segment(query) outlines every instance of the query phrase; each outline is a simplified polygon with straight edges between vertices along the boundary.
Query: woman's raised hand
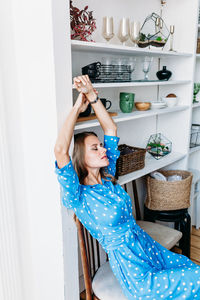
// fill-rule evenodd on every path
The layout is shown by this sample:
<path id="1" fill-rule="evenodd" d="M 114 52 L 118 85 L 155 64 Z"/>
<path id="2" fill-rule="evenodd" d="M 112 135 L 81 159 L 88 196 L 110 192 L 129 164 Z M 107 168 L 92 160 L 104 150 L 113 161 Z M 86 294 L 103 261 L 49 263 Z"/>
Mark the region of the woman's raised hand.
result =
<path id="1" fill-rule="evenodd" d="M 74 105 L 74 106 L 78 108 L 79 113 L 84 112 L 86 110 L 89 103 L 88 99 L 86 97 L 83 93 L 80 93 Z"/>
<path id="2" fill-rule="evenodd" d="M 77 90 L 81 93 L 85 94 L 88 100 L 91 101 L 94 96 L 96 97 L 97 93 L 97 92 L 93 87 L 88 75 L 82 75 L 84 76 L 79 76 L 74 78 L 74 85 Z"/>

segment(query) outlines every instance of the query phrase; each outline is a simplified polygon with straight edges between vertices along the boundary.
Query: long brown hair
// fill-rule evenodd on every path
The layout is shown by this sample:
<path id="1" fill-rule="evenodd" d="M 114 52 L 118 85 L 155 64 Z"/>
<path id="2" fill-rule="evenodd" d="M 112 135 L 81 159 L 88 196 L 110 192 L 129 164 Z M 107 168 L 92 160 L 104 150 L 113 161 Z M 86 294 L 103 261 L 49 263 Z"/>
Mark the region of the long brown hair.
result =
<path id="1" fill-rule="evenodd" d="M 83 133 L 76 134 L 74 137 L 74 147 L 72 157 L 73 164 L 79 178 L 79 180 L 80 184 L 84 184 L 84 181 L 87 176 L 88 176 L 88 172 L 85 166 L 85 158 L 84 160 L 85 154 L 85 138 L 92 135 L 97 137 L 96 133 L 92 132 L 81 132 Z M 100 168 L 100 173 L 102 178 L 106 180 L 108 180 L 109 177 L 113 183 L 116 184 L 116 178 L 113 176 L 105 172 L 105 168 Z"/>

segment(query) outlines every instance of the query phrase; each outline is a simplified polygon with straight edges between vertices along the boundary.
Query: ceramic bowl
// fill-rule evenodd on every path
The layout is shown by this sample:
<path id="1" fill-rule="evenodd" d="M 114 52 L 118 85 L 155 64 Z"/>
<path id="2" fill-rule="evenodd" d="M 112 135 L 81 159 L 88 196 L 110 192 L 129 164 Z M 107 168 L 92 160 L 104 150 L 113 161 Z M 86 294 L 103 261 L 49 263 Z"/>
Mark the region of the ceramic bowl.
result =
<path id="1" fill-rule="evenodd" d="M 151 102 L 151 109 L 158 109 L 165 108 L 166 107 L 166 103 L 164 102 L 160 102 L 162 101 L 158 102 Z"/>
<path id="2" fill-rule="evenodd" d="M 177 105 L 178 103 L 178 97 L 162 97 L 162 101 L 165 102 L 168 107 L 172 107 Z"/>
<path id="3" fill-rule="evenodd" d="M 151 105 L 151 102 L 135 102 L 135 106 L 137 110 L 144 111 L 150 109 Z"/>

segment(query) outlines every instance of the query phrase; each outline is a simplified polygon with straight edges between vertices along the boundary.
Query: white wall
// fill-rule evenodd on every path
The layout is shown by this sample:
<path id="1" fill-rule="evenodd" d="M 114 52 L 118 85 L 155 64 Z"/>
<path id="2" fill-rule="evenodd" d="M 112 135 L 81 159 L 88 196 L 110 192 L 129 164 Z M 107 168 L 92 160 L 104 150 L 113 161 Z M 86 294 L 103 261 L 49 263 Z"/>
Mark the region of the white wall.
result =
<path id="1" fill-rule="evenodd" d="M 62 247 L 61 212 L 59 198 L 59 188 L 54 173 L 54 155 L 53 150 L 57 132 L 56 98 L 55 93 L 53 48 L 52 18 L 51 2 L 47 1 L 30 0 L 26 1 L 20 0 L 16 2 L 9 0 L 0 4 L 0 23 L 1 37 L 0 56 L 2 92 L 2 101 L 5 111 L 5 120 L 7 145 L 4 145 L 4 150 L 9 158 L 10 166 L 5 174 L 0 174 L 9 178 L 10 202 L 10 208 L 14 208 L 14 213 L 9 214 L 16 234 L 13 251 L 18 251 L 15 255 L 16 261 L 16 276 L 20 277 L 14 283 L 11 274 L 7 281 L 8 289 L 4 291 L 3 300 L 47 300 L 64 299 L 63 251 Z M 4 263 L 10 275 L 13 269 L 8 257 Z M 0 272 L 0 278 L 6 275 L 1 267 Z M 10 223 L 8 217 L 5 222 Z M 18 287 L 13 286 L 17 282 Z M 1 185 L 5 184 L 1 180 Z M 12 288 L 15 293 L 11 293 Z"/>

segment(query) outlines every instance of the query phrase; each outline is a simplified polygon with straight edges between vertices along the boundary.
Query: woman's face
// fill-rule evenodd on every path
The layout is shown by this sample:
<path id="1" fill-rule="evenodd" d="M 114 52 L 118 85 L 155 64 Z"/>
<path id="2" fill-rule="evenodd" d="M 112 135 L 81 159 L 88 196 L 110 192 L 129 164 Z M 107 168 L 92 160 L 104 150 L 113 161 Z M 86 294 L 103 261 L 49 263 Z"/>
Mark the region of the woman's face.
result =
<path id="1" fill-rule="evenodd" d="M 92 135 L 85 138 L 85 163 L 86 167 L 91 168 L 101 168 L 109 165 L 109 163 L 108 159 L 106 155 L 106 151 L 107 151 L 103 146 L 102 144 L 96 136 L 95 136 Z"/>

